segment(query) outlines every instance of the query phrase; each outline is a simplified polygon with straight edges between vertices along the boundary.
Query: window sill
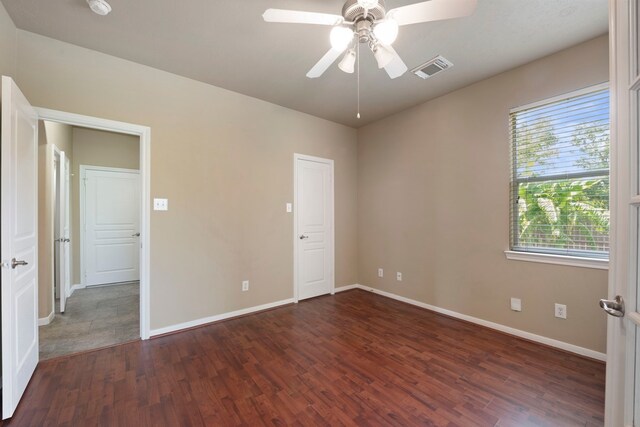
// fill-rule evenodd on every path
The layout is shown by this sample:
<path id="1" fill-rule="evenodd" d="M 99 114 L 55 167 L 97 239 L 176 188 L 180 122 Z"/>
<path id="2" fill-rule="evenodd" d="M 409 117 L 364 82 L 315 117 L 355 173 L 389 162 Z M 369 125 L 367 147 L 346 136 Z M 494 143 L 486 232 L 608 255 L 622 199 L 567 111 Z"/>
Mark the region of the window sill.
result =
<path id="1" fill-rule="evenodd" d="M 580 267 L 598 269 L 608 270 L 609 266 L 609 262 L 608 259 L 589 258 L 561 255 L 514 251 L 508 250 L 504 252 L 507 259 L 511 260 L 542 263 Z"/>

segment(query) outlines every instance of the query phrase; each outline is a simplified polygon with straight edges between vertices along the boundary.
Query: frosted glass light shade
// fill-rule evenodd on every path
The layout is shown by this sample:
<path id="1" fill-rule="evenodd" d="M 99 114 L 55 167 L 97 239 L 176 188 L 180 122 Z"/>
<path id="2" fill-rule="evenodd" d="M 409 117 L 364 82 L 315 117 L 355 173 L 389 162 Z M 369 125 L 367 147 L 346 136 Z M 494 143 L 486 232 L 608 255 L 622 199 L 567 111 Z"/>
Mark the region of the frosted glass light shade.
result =
<path id="1" fill-rule="evenodd" d="M 378 0 L 358 0 L 358 5 L 359 5 L 364 8 L 370 10 L 374 8 L 378 5 Z"/>
<path id="2" fill-rule="evenodd" d="M 389 50 L 389 49 L 382 45 L 378 45 L 374 52 L 374 56 L 380 69 L 385 67 L 392 61 L 394 57 L 393 52 Z"/>
<path id="3" fill-rule="evenodd" d="M 392 19 L 387 19 L 377 24 L 374 28 L 374 34 L 377 39 L 383 44 L 388 46 L 392 44 L 397 38 L 399 28 L 397 22 Z"/>
<path id="4" fill-rule="evenodd" d="M 330 36 L 330 40 L 332 48 L 336 51 L 340 52 L 345 50 L 353 39 L 354 32 L 350 28 L 339 26 L 335 26 L 331 31 Z"/>
<path id="5" fill-rule="evenodd" d="M 351 48 L 353 49 L 348 50 L 338 65 L 340 69 L 344 72 L 349 74 L 353 73 L 355 69 L 356 55 L 355 49 Z"/>

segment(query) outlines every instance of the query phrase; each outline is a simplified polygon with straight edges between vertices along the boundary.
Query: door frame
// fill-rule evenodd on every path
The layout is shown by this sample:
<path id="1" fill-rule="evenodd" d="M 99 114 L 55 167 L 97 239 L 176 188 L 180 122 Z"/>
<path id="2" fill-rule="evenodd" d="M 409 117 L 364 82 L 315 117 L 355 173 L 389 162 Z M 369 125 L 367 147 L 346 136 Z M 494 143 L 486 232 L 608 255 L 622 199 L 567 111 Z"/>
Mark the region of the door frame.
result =
<path id="1" fill-rule="evenodd" d="M 151 165 L 150 161 L 151 143 L 151 127 L 82 115 L 43 108 L 34 107 L 40 120 L 44 120 L 87 128 L 137 136 L 139 137 L 140 160 L 139 164 L 140 176 L 140 216 L 140 230 L 141 234 L 140 241 L 140 335 L 143 340 L 150 339 L 150 290 L 151 286 L 150 275 L 150 242 L 151 238 L 150 221 L 150 212 L 151 200 L 150 187 Z"/>
<path id="2" fill-rule="evenodd" d="M 86 220 L 85 216 L 86 214 L 85 210 L 86 188 L 84 185 L 80 185 L 79 198 L 80 244 L 79 260 L 80 266 L 81 283 L 82 287 L 86 287 L 85 268 L 84 257 L 85 259 L 85 240 L 86 236 L 84 224 Z M 85 179 L 86 173 L 87 170 L 130 173 L 141 175 L 139 169 L 132 169 L 86 165 L 79 165 L 79 170 L 80 180 Z"/>
<path id="3" fill-rule="evenodd" d="M 293 158 L 294 173 L 293 182 L 293 250 L 294 254 L 293 265 L 293 294 L 295 303 L 299 303 L 298 280 L 298 249 L 299 243 L 298 234 L 298 184 L 298 161 L 302 160 L 320 163 L 330 166 L 330 182 L 331 182 L 329 199 L 330 207 L 330 212 L 331 230 L 329 234 L 330 239 L 329 246 L 331 266 L 330 282 L 331 280 L 330 293 L 332 296 L 335 292 L 335 198 L 334 161 L 330 159 L 294 153 Z"/>

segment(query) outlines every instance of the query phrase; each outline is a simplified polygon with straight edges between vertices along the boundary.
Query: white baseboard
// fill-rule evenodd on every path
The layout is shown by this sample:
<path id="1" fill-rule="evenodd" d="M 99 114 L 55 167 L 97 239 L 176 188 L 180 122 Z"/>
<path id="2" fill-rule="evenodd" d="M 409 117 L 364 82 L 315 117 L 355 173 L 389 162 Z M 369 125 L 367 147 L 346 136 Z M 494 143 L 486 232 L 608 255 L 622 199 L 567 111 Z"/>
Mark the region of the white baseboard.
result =
<path id="1" fill-rule="evenodd" d="M 71 286 L 70 291 L 69 297 L 73 295 L 73 293 L 77 290 L 86 288 L 86 286 L 82 284 L 75 284 Z"/>
<path id="2" fill-rule="evenodd" d="M 416 306 L 455 318 L 463 320 L 496 330 L 512 335 L 532 341 L 553 347 L 583 356 L 602 361 L 606 361 L 606 354 L 572 344 L 503 325 L 435 306 L 378 289 L 361 285 L 344 286 L 345 290 L 357 288 L 375 293 L 379 295 Z"/>
<path id="3" fill-rule="evenodd" d="M 38 319 L 38 326 L 44 326 L 50 324 L 53 319 L 54 319 L 55 315 L 55 311 L 53 309 L 52 311 L 47 317 L 41 318 Z"/>
<path id="4" fill-rule="evenodd" d="M 273 308 L 293 303 L 295 302 L 293 298 L 283 300 L 252 307 L 203 318 L 151 330 L 150 335 L 151 337 L 191 328 L 223 320 L 248 314 Z"/>
<path id="5" fill-rule="evenodd" d="M 395 294 L 359 284 L 353 284 L 339 287 L 334 289 L 334 294 L 354 289 L 360 289 L 372 292 L 379 295 L 416 306 L 455 318 L 463 320 L 535 342 L 601 361 L 606 361 L 606 354 L 572 344 L 528 332 L 453 311 L 435 306 Z M 178 331 L 243 315 L 281 306 L 295 302 L 293 298 L 275 302 L 199 319 L 165 327 L 151 330 L 150 337 Z"/>
<path id="6" fill-rule="evenodd" d="M 363 288 L 361 285 L 357 284 L 352 284 L 354 285 L 348 285 L 339 287 L 334 289 L 334 293 L 337 293 L 347 291 L 349 290 Z"/>

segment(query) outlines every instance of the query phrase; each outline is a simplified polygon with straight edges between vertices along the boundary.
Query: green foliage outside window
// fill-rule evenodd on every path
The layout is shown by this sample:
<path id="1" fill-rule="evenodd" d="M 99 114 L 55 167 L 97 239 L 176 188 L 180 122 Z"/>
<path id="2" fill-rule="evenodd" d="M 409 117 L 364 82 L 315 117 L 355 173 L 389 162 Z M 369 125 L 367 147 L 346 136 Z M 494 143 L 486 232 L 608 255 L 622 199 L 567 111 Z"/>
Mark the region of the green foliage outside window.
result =
<path id="1" fill-rule="evenodd" d="M 543 250 L 570 252 L 585 251 L 607 254 L 609 249 L 609 147 L 608 96 L 605 104 L 598 106 L 602 112 L 607 107 L 606 120 L 580 120 L 568 124 L 550 119 L 548 114 L 541 114 L 538 120 L 527 116 L 525 120 L 512 114 L 512 130 L 515 136 L 514 174 L 513 191 L 514 197 L 513 214 L 517 215 L 514 226 L 513 244 L 517 248 L 539 248 Z"/>

